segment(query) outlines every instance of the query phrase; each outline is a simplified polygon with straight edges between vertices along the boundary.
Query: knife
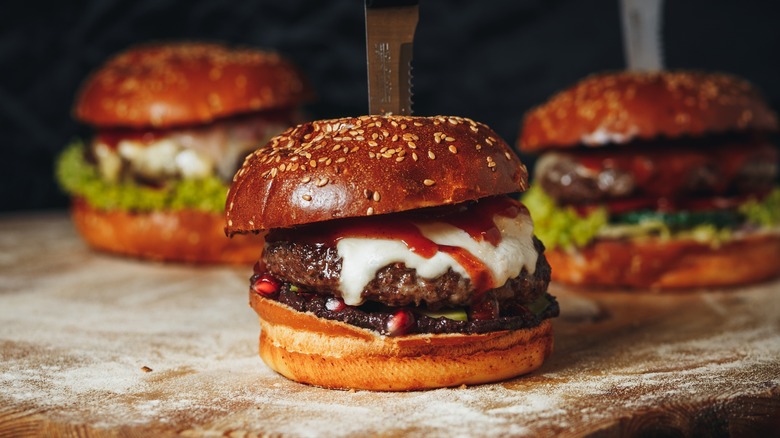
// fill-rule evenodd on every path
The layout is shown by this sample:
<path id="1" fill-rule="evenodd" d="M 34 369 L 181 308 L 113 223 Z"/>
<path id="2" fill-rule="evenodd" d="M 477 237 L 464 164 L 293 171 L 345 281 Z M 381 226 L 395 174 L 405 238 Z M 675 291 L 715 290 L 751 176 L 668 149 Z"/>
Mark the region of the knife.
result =
<path id="1" fill-rule="evenodd" d="M 365 0 L 366 39 L 369 107 L 369 114 L 383 115 L 387 114 L 404 115 L 411 115 L 411 62 L 414 35 L 419 16 L 418 0 Z"/>
<path id="2" fill-rule="evenodd" d="M 629 70 L 656 71 L 663 69 L 662 32 L 661 22 L 663 5 L 663 0 L 620 0 L 623 34 L 624 49 Z"/>

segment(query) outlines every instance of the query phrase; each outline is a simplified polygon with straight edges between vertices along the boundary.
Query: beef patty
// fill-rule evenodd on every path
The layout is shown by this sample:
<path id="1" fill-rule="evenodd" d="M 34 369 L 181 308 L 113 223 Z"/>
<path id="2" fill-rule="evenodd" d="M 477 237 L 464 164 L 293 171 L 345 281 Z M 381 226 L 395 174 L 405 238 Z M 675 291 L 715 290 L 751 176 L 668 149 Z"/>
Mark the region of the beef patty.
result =
<path id="1" fill-rule="evenodd" d="M 667 197 L 739 195 L 770 190 L 778 173 L 777 161 L 778 153 L 772 145 L 766 142 L 722 143 L 717 143 L 706 148 L 697 143 L 691 146 L 680 145 L 678 141 L 671 145 L 647 145 L 641 144 L 602 149 L 547 153 L 537 162 L 536 179 L 547 194 L 561 204 L 581 204 L 596 203 L 616 199 L 641 196 L 654 198 Z"/>
<path id="2" fill-rule="evenodd" d="M 435 310 L 443 307 L 466 306 L 486 296 L 482 294 L 476 295 L 470 280 L 451 270 L 436 278 L 429 279 L 418 276 L 415 270 L 407 267 L 401 263 L 394 263 L 380 269 L 361 294 L 364 299 L 378 302 L 391 306 L 401 306 L 426 304 L 429 309 Z M 270 234 L 262 256 L 266 271 L 273 276 L 302 288 L 309 292 L 325 295 L 340 296 L 339 286 L 342 261 L 335 247 L 301 242 L 275 241 Z M 524 269 L 518 276 L 509 280 L 503 285 L 485 293 L 494 297 L 500 302 L 511 301 L 521 303 L 531 303 L 546 291 L 550 280 L 550 267 L 543 255 L 544 245 L 534 237 L 534 245 L 539 255 L 534 273 L 530 274 Z"/>

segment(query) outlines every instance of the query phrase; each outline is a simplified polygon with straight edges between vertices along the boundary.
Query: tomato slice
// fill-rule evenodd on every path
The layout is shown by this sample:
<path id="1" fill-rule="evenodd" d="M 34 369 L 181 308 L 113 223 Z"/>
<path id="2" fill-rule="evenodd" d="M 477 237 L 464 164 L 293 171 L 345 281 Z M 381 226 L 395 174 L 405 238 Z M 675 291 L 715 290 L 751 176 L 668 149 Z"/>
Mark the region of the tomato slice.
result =
<path id="1" fill-rule="evenodd" d="M 600 204 L 589 204 L 573 206 L 580 216 L 585 216 L 597 208 L 605 206 L 611 215 L 618 215 L 633 211 L 646 210 L 661 212 L 702 211 L 725 210 L 734 209 L 751 199 L 761 200 L 768 195 L 770 191 L 766 192 L 726 197 L 722 196 L 712 197 L 674 199 L 663 197 L 659 198 L 639 197 L 611 200 Z"/>

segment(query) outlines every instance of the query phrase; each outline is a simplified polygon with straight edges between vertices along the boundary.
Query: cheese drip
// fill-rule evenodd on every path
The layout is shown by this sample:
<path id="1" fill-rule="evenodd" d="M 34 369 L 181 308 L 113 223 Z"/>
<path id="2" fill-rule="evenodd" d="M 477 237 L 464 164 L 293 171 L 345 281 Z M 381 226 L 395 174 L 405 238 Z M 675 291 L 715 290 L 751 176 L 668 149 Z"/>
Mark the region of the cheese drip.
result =
<path id="1" fill-rule="evenodd" d="M 511 278 L 517 277 L 524 267 L 530 275 L 534 272 L 538 256 L 533 243 L 533 224 L 528 212 L 524 211 L 513 218 L 497 215 L 492 218 L 501 235 L 500 241 L 496 247 L 485 240 L 476 241 L 464 230 L 443 222 L 412 222 L 420 231 L 423 236 L 439 245 L 463 248 L 481 261 L 493 278 L 493 287 L 499 287 Z M 408 268 L 414 269 L 418 276 L 428 279 L 432 279 L 444 274 L 450 269 L 465 278 L 471 278 L 467 270 L 446 252 L 438 251 L 429 259 L 410 250 L 404 242 L 397 240 L 349 237 L 340 239 L 337 244 L 338 253 L 342 260 L 340 279 L 340 289 L 345 303 L 349 305 L 359 305 L 363 303 L 362 292 L 380 269 L 394 263 L 402 263 Z"/>

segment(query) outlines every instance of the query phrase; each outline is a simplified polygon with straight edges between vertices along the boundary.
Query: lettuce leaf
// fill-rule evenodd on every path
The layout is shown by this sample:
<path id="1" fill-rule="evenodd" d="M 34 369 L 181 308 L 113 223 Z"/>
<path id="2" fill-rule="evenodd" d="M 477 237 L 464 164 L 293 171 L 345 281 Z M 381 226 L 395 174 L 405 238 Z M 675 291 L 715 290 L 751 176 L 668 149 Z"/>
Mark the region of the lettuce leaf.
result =
<path id="1" fill-rule="evenodd" d="M 68 194 L 86 199 L 88 203 L 97 208 L 108 210 L 147 211 L 156 210 L 171 210 L 194 209 L 202 211 L 218 213 L 224 211 L 228 186 L 214 175 L 204 179 L 169 181 L 163 187 L 157 188 L 141 185 L 131 181 L 109 182 L 101 178 L 97 168 L 85 159 L 85 144 L 77 140 L 68 145 L 58 158 L 55 167 L 55 175 L 62 189 Z"/>
<path id="2" fill-rule="evenodd" d="M 780 187 L 775 187 L 769 195 L 762 200 L 750 200 L 740 206 L 738 211 L 743 214 L 750 223 L 760 226 L 771 227 L 780 225 Z"/>
<path id="3" fill-rule="evenodd" d="M 718 224 L 689 221 L 687 226 L 681 221 L 679 216 L 654 214 L 638 215 L 635 221 L 627 222 L 613 221 L 605 208 L 598 208 L 584 216 L 579 215 L 573 208 L 560 206 L 537 186 L 533 186 L 522 196 L 522 201 L 528 208 L 533 218 L 537 237 L 549 248 L 571 249 L 585 246 L 595 238 L 629 238 L 690 239 L 716 246 L 731 239 L 733 230 L 745 224 L 761 227 L 773 227 L 780 226 L 780 188 L 776 188 L 763 200 L 750 200 L 740 206 L 737 210 L 740 220 L 722 221 Z"/>
<path id="4" fill-rule="evenodd" d="M 537 184 L 524 193 L 521 199 L 523 203 L 529 210 L 534 222 L 534 229 L 537 236 L 547 248 L 561 248 L 568 249 L 574 247 L 583 247 L 596 237 L 599 232 L 608 222 L 608 211 L 604 208 L 598 208 L 583 217 L 572 207 L 559 207 L 554 200 L 543 192 Z"/>

